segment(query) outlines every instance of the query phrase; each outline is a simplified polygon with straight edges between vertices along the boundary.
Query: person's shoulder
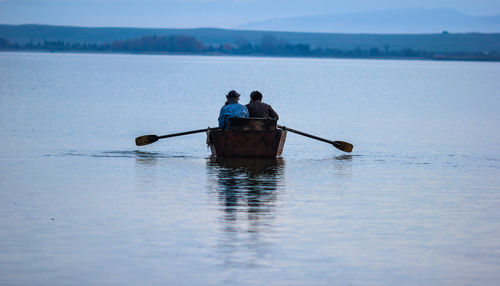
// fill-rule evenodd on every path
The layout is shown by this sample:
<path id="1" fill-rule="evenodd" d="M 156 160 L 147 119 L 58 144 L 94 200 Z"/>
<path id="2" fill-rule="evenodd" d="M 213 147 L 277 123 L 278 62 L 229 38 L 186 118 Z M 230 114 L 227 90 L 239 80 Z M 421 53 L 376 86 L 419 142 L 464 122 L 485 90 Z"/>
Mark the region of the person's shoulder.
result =
<path id="1" fill-rule="evenodd" d="M 222 111 L 220 112 L 224 111 L 229 110 L 233 108 L 231 105 L 232 104 L 225 104 L 227 105 L 223 105 L 220 110 Z"/>
<path id="2" fill-rule="evenodd" d="M 264 106 L 269 108 L 270 107 L 272 106 L 266 103 L 262 102 L 262 103 Z"/>
<path id="3" fill-rule="evenodd" d="M 248 107 L 254 107 L 255 106 L 255 102 L 250 102 L 244 106 Z"/>

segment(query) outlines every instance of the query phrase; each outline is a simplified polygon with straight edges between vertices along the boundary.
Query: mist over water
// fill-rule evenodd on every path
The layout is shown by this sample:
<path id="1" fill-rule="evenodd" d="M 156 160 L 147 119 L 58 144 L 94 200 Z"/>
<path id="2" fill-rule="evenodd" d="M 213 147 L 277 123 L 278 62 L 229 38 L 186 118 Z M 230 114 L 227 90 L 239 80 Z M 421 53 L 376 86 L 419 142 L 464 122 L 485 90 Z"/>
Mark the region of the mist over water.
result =
<path id="1" fill-rule="evenodd" d="M 0 129 L 3 133 L 0 161 L 0 279 L 1 285 L 222 285 L 496 285 L 499 279 L 500 250 L 500 132 L 498 63 L 454 62 L 166 56 L 0 53 Z M 165 134 L 216 126 L 218 113 L 225 100 L 224 95 L 233 88 L 242 94 L 241 101 L 247 103 L 251 91 L 260 90 L 280 116 L 279 124 L 333 140 L 353 142 L 355 151 L 345 154 L 330 145 L 289 132 L 282 158 L 270 160 L 211 158 L 204 133 L 166 139 L 144 147 L 134 146 L 134 137 L 147 134 Z"/>

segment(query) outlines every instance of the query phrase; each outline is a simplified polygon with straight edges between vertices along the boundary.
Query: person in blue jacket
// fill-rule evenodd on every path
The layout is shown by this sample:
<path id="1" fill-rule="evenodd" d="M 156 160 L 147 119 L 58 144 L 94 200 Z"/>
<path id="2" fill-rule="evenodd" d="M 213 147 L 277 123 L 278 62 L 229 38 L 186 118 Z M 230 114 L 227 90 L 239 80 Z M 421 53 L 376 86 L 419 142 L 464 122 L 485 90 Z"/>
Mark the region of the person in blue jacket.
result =
<path id="1" fill-rule="evenodd" d="M 248 118 L 249 114 L 247 107 L 243 105 L 238 103 L 240 95 L 236 91 L 232 90 L 226 95 L 227 100 L 225 105 L 221 108 L 218 120 L 219 124 L 219 127 L 227 129 L 228 123 L 229 118 L 237 117 Z"/>

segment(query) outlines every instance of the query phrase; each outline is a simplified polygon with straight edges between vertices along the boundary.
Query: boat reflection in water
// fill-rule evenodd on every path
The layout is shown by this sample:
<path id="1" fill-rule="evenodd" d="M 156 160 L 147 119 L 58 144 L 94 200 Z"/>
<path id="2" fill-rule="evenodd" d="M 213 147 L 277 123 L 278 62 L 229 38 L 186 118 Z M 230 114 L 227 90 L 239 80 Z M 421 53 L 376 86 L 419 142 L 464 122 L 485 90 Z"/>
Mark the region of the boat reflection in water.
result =
<path id="1" fill-rule="evenodd" d="M 261 266 L 269 252 L 269 247 L 272 241 L 270 238 L 274 225 L 276 207 L 281 194 L 285 161 L 281 158 L 263 159 L 241 158 L 212 158 L 207 161 L 208 176 L 214 183 L 209 185 L 209 192 L 217 199 L 221 215 L 219 220 L 222 226 L 222 238 L 218 244 L 226 266 L 236 267 Z"/>

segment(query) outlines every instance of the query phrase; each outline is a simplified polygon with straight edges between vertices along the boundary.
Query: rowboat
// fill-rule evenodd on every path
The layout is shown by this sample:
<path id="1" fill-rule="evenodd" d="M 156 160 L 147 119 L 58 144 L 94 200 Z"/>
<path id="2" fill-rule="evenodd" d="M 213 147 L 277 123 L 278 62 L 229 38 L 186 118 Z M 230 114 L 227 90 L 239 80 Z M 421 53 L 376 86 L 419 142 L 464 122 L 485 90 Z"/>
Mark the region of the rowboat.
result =
<path id="1" fill-rule="evenodd" d="M 281 157 L 286 139 L 287 131 L 278 129 L 276 120 L 259 118 L 230 118 L 227 130 L 213 129 L 207 130 L 207 143 L 211 151 L 212 157 L 242 157 L 265 158 L 277 158 Z"/>
<path id="2" fill-rule="evenodd" d="M 352 152 L 353 148 L 353 144 L 343 141 L 333 141 L 326 139 L 284 126 L 277 125 L 277 120 L 261 118 L 231 118 L 227 128 L 225 129 L 219 127 L 194 130 L 164 135 L 160 136 L 156 135 L 144 135 L 136 138 L 135 142 L 137 146 L 142 146 L 154 143 L 161 139 L 198 133 L 207 132 L 207 143 L 211 151 L 213 157 L 236 157 L 259 158 L 277 158 L 281 157 L 286 139 L 287 131 L 320 141 L 331 144 L 336 148 L 345 152 Z"/>

